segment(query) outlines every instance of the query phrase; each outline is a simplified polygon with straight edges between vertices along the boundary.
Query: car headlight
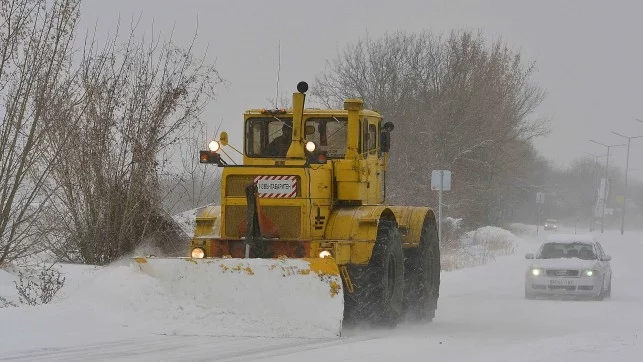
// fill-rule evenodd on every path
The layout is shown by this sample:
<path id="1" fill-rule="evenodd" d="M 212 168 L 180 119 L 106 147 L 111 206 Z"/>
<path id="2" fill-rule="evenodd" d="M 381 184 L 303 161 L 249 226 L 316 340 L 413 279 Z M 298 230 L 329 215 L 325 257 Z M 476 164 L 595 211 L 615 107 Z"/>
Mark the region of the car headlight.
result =
<path id="1" fill-rule="evenodd" d="M 540 268 L 532 268 L 530 272 L 531 275 L 534 276 L 539 276 L 544 274 L 544 270 Z"/>
<path id="2" fill-rule="evenodd" d="M 332 256 L 331 252 L 327 250 L 324 250 L 320 252 L 319 255 L 320 258 L 330 258 Z"/>
<path id="3" fill-rule="evenodd" d="M 583 270 L 582 272 L 582 276 L 591 277 L 596 276 L 598 274 L 596 270 Z"/>
<path id="4" fill-rule="evenodd" d="M 204 249 L 200 248 L 193 248 L 191 252 L 191 257 L 195 259 L 200 259 L 205 257 L 205 253 Z"/>

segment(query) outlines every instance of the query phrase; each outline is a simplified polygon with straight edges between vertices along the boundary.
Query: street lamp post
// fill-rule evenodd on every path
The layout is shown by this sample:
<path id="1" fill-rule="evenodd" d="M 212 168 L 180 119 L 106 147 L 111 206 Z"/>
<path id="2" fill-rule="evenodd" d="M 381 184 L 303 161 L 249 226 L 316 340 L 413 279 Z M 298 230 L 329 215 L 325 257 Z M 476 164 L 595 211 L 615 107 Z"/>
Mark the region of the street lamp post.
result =
<path id="1" fill-rule="evenodd" d="M 596 175 L 594 180 L 595 184 L 600 186 L 600 184 L 598 174 L 597 172 L 599 163 L 598 160 L 601 157 L 605 157 L 609 155 L 597 155 L 587 152 L 584 151 L 582 152 L 593 157 L 594 159 L 594 170 L 596 170 L 592 172 L 593 176 L 596 171 Z M 594 205 L 592 205 L 590 217 L 589 231 L 592 232 L 594 227 L 594 221 L 595 216 Z M 597 193 L 597 199 L 601 197 Z M 598 189 L 600 187 L 597 187 L 597 191 Z"/>
<path id="2" fill-rule="evenodd" d="M 643 135 L 639 136 L 626 136 L 616 132 L 612 131 L 611 132 L 616 135 L 627 139 L 627 154 L 626 158 L 625 181 L 625 188 L 623 198 L 622 214 L 621 227 L 621 235 L 625 234 L 624 233 L 624 228 L 626 208 L 627 199 L 628 191 L 628 174 L 629 166 L 630 144 L 632 139 L 641 138 L 643 137 Z"/>
<path id="3" fill-rule="evenodd" d="M 594 140 L 589 141 L 603 146 L 607 148 L 606 160 L 605 183 L 603 190 L 602 206 L 601 217 L 601 233 L 604 233 L 605 206 L 607 201 L 607 192 L 609 173 L 609 160 L 610 150 L 612 147 L 625 146 L 625 144 L 606 145 L 602 143 L 598 142 Z"/>

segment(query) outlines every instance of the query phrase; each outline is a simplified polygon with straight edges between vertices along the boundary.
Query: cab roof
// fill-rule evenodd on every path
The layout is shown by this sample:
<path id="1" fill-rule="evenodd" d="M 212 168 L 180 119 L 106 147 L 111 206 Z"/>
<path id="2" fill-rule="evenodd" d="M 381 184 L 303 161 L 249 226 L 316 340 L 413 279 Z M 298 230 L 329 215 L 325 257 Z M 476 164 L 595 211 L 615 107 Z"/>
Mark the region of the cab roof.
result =
<path id="1" fill-rule="evenodd" d="M 305 108 L 303 112 L 305 116 L 312 116 L 316 115 L 323 116 L 342 115 L 347 116 L 349 111 L 342 109 L 331 109 L 309 108 Z M 271 113 L 274 109 L 249 109 L 245 111 L 245 115 L 256 115 L 260 116 L 265 115 L 265 116 L 274 115 L 278 117 L 281 116 L 292 116 L 292 109 L 285 109 L 285 112 Z M 377 112 L 372 110 L 366 109 L 360 110 L 360 115 L 368 116 L 373 117 L 383 117 Z"/>

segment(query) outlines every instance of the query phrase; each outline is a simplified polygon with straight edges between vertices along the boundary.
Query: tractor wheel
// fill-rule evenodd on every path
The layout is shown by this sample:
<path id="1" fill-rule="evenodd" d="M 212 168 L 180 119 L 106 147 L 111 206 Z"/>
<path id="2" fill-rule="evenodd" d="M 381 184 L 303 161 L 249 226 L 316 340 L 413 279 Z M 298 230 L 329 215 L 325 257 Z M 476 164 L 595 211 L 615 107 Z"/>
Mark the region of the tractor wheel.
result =
<path id="1" fill-rule="evenodd" d="M 394 223 L 389 221 L 379 221 L 377 237 L 370 262 L 367 266 L 348 265 L 348 271 L 355 290 L 352 294 L 346 294 L 346 313 L 345 318 L 348 323 L 356 323 L 364 322 L 378 326 L 394 327 L 400 321 L 403 311 L 404 273 L 404 258 L 401 238 L 398 230 Z"/>
<path id="2" fill-rule="evenodd" d="M 406 268 L 405 273 L 405 307 L 408 317 L 413 320 L 432 321 L 435 316 L 439 294 L 441 264 L 440 263 L 440 252 L 437 231 L 435 224 L 429 218 L 424 221 L 419 248 L 407 249 L 405 264 Z"/>

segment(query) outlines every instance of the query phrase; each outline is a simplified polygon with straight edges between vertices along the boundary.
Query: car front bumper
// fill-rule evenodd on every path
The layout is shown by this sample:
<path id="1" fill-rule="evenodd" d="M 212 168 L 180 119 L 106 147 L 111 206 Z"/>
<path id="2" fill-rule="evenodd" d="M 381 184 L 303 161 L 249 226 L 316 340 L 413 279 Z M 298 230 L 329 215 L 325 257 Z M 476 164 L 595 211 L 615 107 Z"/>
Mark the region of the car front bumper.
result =
<path id="1" fill-rule="evenodd" d="M 570 277 L 566 278 L 562 277 L 532 276 L 527 275 L 525 283 L 525 291 L 530 295 L 560 295 L 579 296 L 596 297 L 600 295 L 602 287 L 602 278 L 597 276 L 595 277 Z"/>

